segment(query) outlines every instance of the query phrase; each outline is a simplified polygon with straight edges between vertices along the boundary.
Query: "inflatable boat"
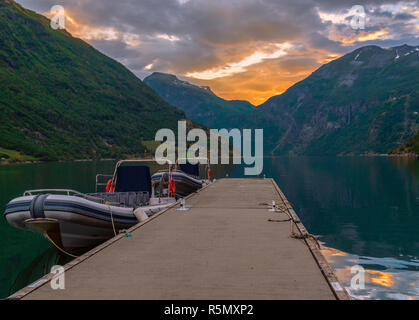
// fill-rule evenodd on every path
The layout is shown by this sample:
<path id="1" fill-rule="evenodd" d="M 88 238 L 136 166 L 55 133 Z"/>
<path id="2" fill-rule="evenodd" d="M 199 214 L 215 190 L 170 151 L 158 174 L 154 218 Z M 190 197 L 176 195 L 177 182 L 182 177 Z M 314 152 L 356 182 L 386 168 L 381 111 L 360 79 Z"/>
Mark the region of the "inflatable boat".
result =
<path id="1" fill-rule="evenodd" d="M 187 163 L 177 165 L 174 169 L 164 170 L 159 171 L 151 177 L 154 193 L 160 195 L 166 196 L 171 194 L 180 197 L 184 197 L 198 190 L 208 183 L 210 179 L 200 179 L 200 171 L 199 164 L 193 164 Z"/>
<path id="2" fill-rule="evenodd" d="M 57 247 L 66 251 L 73 252 L 93 247 L 113 237 L 121 231 L 125 230 L 173 204 L 177 200 L 173 197 L 154 197 L 152 190 L 150 170 L 147 166 L 135 164 L 131 161 L 124 160 L 117 163 L 114 174 L 107 184 L 107 192 L 84 194 L 73 190 L 53 189 L 33 190 L 25 191 L 23 196 L 14 199 L 7 204 L 4 215 L 9 224 L 17 228 L 41 233 Z"/>

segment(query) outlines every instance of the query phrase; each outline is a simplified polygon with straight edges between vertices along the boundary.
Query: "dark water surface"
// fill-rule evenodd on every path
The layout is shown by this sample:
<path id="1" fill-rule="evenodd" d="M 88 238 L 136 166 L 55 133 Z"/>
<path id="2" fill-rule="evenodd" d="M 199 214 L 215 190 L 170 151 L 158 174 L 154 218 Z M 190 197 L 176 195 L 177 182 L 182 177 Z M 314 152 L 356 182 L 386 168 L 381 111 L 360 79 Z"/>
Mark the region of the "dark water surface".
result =
<path id="1" fill-rule="evenodd" d="M 0 166 L 0 206 L 2 213 L 0 220 L 0 238 L 2 244 L 0 250 L 0 298 L 4 298 L 15 291 L 31 283 L 50 271 L 51 267 L 56 264 L 62 264 L 70 260 L 66 257 L 61 257 L 41 235 L 16 229 L 10 226 L 4 218 L 3 214 L 5 205 L 12 199 L 21 195 L 25 190 L 45 188 L 57 188 L 72 189 L 83 192 L 95 192 L 95 179 L 96 173 L 112 174 L 115 162 L 109 161 L 101 162 L 65 162 L 30 164 L 16 164 Z"/>
<path id="2" fill-rule="evenodd" d="M 392 159 L 384 157 L 332 157 L 328 158 L 302 157 L 264 159 L 264 174 L 275 179 L 310 232 L 319 236 L 324 248 L 323 252 L 341 280 L 355 299 L 419 299 L 419 161 L 414 159 Z M 20 195 L 24 190 L 40 188 L 67 188 L 85 192 L 94 192 L 96 173 L 112 173 L 115 163 L 111 161 L 95 162 L 71 162 L 11 165 L 0 166 L 0 207 L 4 208 L 7 202 Z M 65 263 L 70 259 L 58 255 L 48 242 L 39 235 L 11 228 L 2 217 L 0 223 L 0 236 L 2 244 L 0 251 L 0 298 L 8 295 L 34 281 L 49 271 L 52 265 Z M 352 276 L 351 269 L 355 264 L 365 268 L 365 290 L 352 290 L 350 286 Z M 232 177 L 243 177 L 243 168 L 239 166 L 228 169 Z M 225 175 L 221 170 L 215 170 L 215 176 Z"/>

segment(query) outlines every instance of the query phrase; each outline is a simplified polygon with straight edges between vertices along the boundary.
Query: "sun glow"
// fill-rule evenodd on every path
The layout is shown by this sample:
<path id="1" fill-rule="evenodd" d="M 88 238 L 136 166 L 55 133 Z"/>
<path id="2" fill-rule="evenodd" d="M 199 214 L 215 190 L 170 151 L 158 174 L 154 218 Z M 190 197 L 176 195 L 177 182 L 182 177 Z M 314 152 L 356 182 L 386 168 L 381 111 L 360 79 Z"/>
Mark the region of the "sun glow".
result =
<path id="1" fill-rule="evenodd" d="M 287 52 L 292 46 L 288 44 L 275 44 L 275 50 L 272 52 L 263 52 L 257 51 L 238 62 L 230 63 L 222 67 L 207 70 L 198 72 L 191 72 L 186 74 L 187 77 L 200 79 L 205 80 L 209 80 L 217 78 L 230 76 L 234 74 L 245 72 L 247 67 L 260 63 L 266 60 L 275 59 L 285 56 Z"/>
<path id="2" fill-rule="evenodd" d="M 178 41 L 181 39 L 178 37 L 173 35 L 163 34 L 159 34 L 155 37 L 157 38 L 165 40 L 172 42 Z"/>
<path id="3" fill-rule="evenodd" d="M 384 30 L 380 30 L 372 33 L 359 35 L 356 39 L 358 41 L 362 41 L 360 42 L 375 40 L 380 39 L 387 35 L 388 35 L 388 31 Z"/>
<path id="4" fill-rule="evenodd" d="M 153 64 L 152 63 L 147 65 L 144 67 L 144 70 L 151 70 L 153 68 Z"/>

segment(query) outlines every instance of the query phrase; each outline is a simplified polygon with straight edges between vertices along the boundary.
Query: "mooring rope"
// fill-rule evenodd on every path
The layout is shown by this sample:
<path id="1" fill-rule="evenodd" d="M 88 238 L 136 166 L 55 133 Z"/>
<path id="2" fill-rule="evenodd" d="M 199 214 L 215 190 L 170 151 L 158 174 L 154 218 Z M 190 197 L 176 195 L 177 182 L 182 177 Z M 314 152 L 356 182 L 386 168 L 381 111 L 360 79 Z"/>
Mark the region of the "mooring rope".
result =
<path id="1" fill-rule="evenodd" d="M 160 197 L 161 199 L 164 185 L 164 174 L 162 174 L 159 182 L 159 188 L 158 186 L 159 190 L 158 188 L 159 192 L 159 203 L 160 201 Z"/>
<path id="2" fill-rule="evenodd" d="M 47 233 L 45 232 L 44 234 L 45 238 L 49 240 L 58 250 L 67 255 L 74 258 L 78 258 L 79 256 L 74 255 L 66 251 L 55 243 Z M 117 235 L 114 222 L 112 210 L 110 205 L 109 205 L 107 201 L 105 204 L 107 204 L 108 208 L 109 208 L 111 220 L 113 231 L 115 236 L 117 236 Z M 129 237 L 132 235 L 126 230 L 123 230 L 128 238 Z"/>
<path id="3" fill-rule="evenodd" d="M 275 208 L 273 209 L 277 210 L 274 212 L 285 212 L 285 214 L 287 209 L 289 209 L 285 206 L 282 206 L 278 204 L 275 204 Z M 259 205 L 262 205 L 272 207 L 272 204 L 269 204 L 265 202 L 266 203 L 259 203 Z"/>
<path id="4" fill-rule="evenodd" d="M 117 235 L 114 222 L 113 215 L 111 207 L 108 202 L 106 202 L 104 203 L 108 206 L 110 214 L 111 221 L 114 234 L 114 236 L 118 236 Z"/>
<path id="5" fill-rule="evenodd" d="M 290 218 L 281 220 L 277 219 L 268 219 L 269 222 L 290 222 L 290 233 L 292 238 L 299 239 L 304 239 L 311 238 L 316 241 L 315 242 L 318 248 L 321 249 L 321 247 L 316 236 L 307 232 L 306 234 L 302 234 L 300 230 L 298 234 L 294 230 L 294 223 L 296 226 L 296 221 L 294 220 L 292 216 L 289 212 L 289 209 L 292 208 L 288 201 L 284 201 L 281 196 L 281 200 L 283 201 L 284 205 L 280 205 L 276 204 L 273 208 L 276 212 L 282 212 L 288 215 L 288 217 Z M 259 205 L 266 205 L 270 206 L 270 204 L 266 203 L 259 203 Z"/>
<path id="6" fill-rule="evenodd" d="M 286 222 L 291 221 L 290 217 L 289 219 L 285 219 L 281 220 L 277 219 L 268 219 L 269 222 Z"/>
<path id="7" fill-rule="evenodd" d="M 74 255 L 69 253 L 56 244 L 49 236 L 46 232 L 44 234 L 45 238 L 49 240 L 58 250 L 67 255 L 74 258 L 78 258 L 80 256 L 76 256 Z"/>

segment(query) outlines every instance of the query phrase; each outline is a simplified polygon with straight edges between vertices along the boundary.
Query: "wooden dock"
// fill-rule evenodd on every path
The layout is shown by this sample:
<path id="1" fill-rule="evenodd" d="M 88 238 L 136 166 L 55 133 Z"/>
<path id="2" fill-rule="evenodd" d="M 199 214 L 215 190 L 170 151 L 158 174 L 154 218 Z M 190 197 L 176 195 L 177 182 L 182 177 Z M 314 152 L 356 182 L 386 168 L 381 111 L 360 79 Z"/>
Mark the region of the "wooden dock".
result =
<path id="1" fill-rule="evenodd" d="M 186 211 L 180 211 L 177 204 L 130 229 L 131 238 L 121 234 L 65 265 L 65 290 L 53 290 L 49 284 L 53 274 L 48 274 L 33 284 L 12 295 L 12 299 L 210 299 L 349 299 L 347 292 L 340 284 L 331 268 L 322 255 L 315 240 L 308 233 L 281 191 L 272 179 L 221 179 L 187 198 L 186 204 L 192 206 Z M 267 204 L 271 204 L 274 199 L 280 209 L 275 212 L 269 211 Z M 291 216 L 295 238 L 291 234 Z"/>

